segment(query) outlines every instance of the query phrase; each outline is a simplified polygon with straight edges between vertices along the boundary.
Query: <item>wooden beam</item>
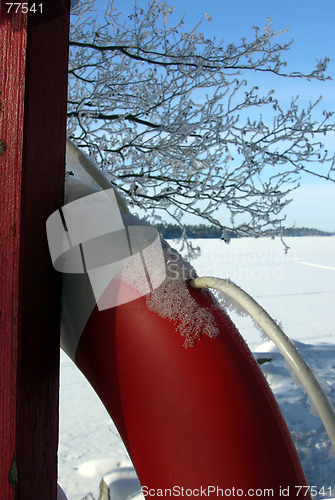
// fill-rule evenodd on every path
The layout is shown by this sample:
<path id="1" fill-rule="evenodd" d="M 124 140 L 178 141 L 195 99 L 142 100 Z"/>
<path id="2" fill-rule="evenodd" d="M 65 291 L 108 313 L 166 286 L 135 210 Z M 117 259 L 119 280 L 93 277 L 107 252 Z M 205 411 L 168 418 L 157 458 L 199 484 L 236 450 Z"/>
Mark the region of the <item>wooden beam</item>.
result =
<path id="1" fill-rule="evenodd" d="M 1 48 L 0 69 L 0 156 L 1 174 L 0 223 L 1 237 L 0 260 L 0 389 L 1 396 L 0 415 L 0 480 L 1 498 L 21 500 L 56 500 L 58 429 L 59 356 L 59 334 L 61 275 L 53 270 L 47 245 L 45 223 L 48 216 L 63 203 L 65 153 L 69 12 L 69 0 L 56 0 L 46 2 L 41 0 L 36 11 L 24 12 L 23 5 L 7 14 L 8 6 L 1 1 L 0 22 L 0 44 Z M 29 1 L 28 8 L 34 3 Z"/>

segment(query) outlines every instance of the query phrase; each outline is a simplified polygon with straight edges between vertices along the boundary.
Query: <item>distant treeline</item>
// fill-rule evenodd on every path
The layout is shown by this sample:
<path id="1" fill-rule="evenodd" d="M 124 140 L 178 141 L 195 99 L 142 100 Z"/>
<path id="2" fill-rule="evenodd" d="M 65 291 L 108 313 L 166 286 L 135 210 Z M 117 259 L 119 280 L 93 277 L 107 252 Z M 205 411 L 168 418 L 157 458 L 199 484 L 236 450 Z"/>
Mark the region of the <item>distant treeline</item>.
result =
<path id="1" fill-rule="evenodd" d="M 221 238 L 222 232 L 220 229 L 214 226 L 210 226 L 203 224 L 198 225 L 184 225 L 188 239 L 189 238 Z M 307 228 L 294 228 L 283 230 L 283 236 L 333 236 L 335 233 L 327 232 L 315 229 Z M 156 227 L 165 239 L 171 239 L 180 238 L 182 234 L 182 230 L 180 226 L 176 224 L 172 224 L 157 224 Z M 230 238 L 237 238 L 238 236 L 236 232 L 230 231 Z"/>
<path id="2" fill-rule="evenodd" d="M 304 228 L 293 228 L 285 230 L 283 230 L 283 235 L 286 236 L 334 236 L 335 234 L 334 232 L 327 232 L 312 228 L 308 228 L 302 227 Z"/>

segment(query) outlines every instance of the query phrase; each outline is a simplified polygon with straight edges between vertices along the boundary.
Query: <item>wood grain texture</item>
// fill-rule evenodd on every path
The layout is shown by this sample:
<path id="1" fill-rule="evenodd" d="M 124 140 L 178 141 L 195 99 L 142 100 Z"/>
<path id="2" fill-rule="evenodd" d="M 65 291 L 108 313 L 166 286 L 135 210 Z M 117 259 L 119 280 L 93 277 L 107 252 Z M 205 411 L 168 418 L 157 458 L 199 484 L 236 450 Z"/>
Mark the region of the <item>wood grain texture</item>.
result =
<path id="1" fill-rule="evenodd" d="M 2 498 L 29 500 L 56 500 L 58 428 L 60 282 L 60 275 L 53 270 L 47 245 L 45 225 L 47 217 L 63 203 L 65 152 L 69 13 L 69 1 L 59 0 L 52 2 L 43 2 L 45 13 L 24 15 L 20 12 L 11 16 L 7 15 L 2 4 L 0 27 L 0 40 L 2 56 L 0 60 L 0 141 L 5 145 L 0 156 L 1 175 L 0 226 L 1 232 L 0 285 L 0 388 L 1 394 L 0 417 L 0 475 Z M 15 455 L 16 466 L 12 464 Z"/>
<path id="2" fill-rule="evenodd" d="M 16 433 L 16 408 L 18 309 L 20 226 L 20 195 L 22 175 L 21 169 L 17 168 L 21 163 L 23 137 L 24 83 L 26 48 L 26 17 L 20 14 L 15 18 L 15 22 L 5 14 L 3 3 L 1 7 L 0 44 L 1 49 L 0 68 L 0 138 L 4 152 L 0 157 L 1 174 L 0 223 L 0 277 L 1 281 L 0 294 L 0 390 L 1 397 L 0 414 L 0 481 L 3 498 L 14 499 L 14 490 L 9 481 L 9 474 L 15 455 Z"/>

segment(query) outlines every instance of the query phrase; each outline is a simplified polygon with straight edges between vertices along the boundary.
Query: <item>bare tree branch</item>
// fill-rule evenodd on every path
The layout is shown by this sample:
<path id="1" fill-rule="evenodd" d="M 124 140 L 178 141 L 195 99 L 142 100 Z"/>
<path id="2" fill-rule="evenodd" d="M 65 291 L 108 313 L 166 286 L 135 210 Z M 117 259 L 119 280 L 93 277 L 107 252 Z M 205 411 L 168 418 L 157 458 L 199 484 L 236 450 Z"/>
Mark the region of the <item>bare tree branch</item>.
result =
<path id="1" fill-rule="evenodd" d="M 333 113 L 328 110 L 321 113 L 319 99 L 303 109 L 296 98 L 285 108 L 272 91 L 262 94 L 257 86 L 247 85 L 247 75 L 269 73 L 278 77 L 326 80 L 327 57 L 318 61 L 316 68 L 307 73 L 287 71 L 283 55 L 292 43 L 277 43 L 286 30 L 274 32 L 270 20 L 263 33 L 256 27 L 250 40 L 243 38 L 238 45 L 205 39 L 200 30 L 200 23 L 189 33 L 183 31 L 183 18 L 176 26 L 168 22 L 173 9 L 164 2 L 152 1 L 146 9 L 134 5 L 133 12 L 121 13 L 116 10 L 112 0 L 107 4 L 104 24 L 100 27 L 94 17 L 94 0 L 74 8 L 74 22 L 71 29 L 69 78 L 68 133 L 77 145 L 93 155 L 102 168 L 109 172 L 111 182 L 127 196 L 130 203 L 151 213 L 157 220 L 163 212 L 181 223 L 183 214 L 193 214 L 221 228 L 225 236 L 234 230 L 241 234 L 259 235 L 281 232 L 284 222 L 283 209 L 290 201 L 289 194 L 298 187 L 301 174 L 306 173 L 335 182 L 335 158 L 323 144 L 323 139 L 335 131 Z"/>

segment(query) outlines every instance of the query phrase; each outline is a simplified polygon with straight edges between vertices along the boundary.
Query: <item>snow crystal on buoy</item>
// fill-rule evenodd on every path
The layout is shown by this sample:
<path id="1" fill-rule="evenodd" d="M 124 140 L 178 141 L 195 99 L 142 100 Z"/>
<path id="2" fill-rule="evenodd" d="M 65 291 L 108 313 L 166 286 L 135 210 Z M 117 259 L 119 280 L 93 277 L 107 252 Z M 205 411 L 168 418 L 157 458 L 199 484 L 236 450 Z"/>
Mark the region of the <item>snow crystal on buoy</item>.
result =
<path id="1" fill-rule="evenodd" d="M 189 287 L 187 283 L 190 278 L 196 277 L 195 271 L 191 265 L 182 258 L 180 254 L 169 246 L 166 242 L 161 242 L 164 246 L 164 254 L 166 266 L 166 278 L 161 286 L 151 292 L 146 299 L 146 304 L 149 310 L 157 313 L 160 317 L 168 319 L 174 322 L 177 331 L 185 338 L 184 343 L 184 347 L 188 348 L 194 346 L 196 342 L 204 334 L 212 338 L 218 337 L 219 331 L 215 319 L 211 311 L 211 307 L 201 307 L 191 296 Z M 210 293 L 208 290 L 200 293 Z"/>

